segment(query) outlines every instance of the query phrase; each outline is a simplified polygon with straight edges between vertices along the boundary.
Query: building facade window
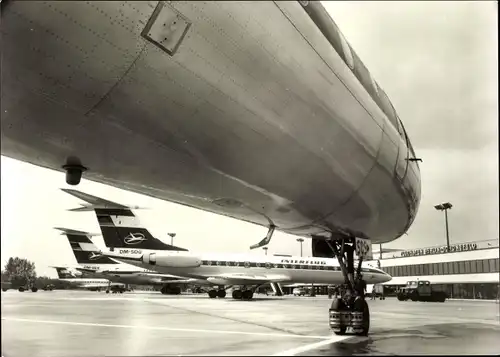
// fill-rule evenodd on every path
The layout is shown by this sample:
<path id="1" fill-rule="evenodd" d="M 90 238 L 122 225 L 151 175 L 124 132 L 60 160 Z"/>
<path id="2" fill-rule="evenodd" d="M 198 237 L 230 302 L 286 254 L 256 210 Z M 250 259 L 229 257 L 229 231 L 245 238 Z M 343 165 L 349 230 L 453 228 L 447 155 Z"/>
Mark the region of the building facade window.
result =
<path id="1" fill-rule="evenodd" d="M 496 269 L 495 259 L 490 259 L 489 262 L 489 272 L 494 272 L 498 269 Z"/>
<path id="2" fill-rule="evenodd" d="M 416 276 L 439 275 L 464 274 L 492 273 L 499 272 L 499 258 L 494 259 L 472 260 L 465 261 L 445 262 L 438 263 L 418 264 L 400 266 L 386 267 L 383 269 L 392 276 Z"/>
<path id="3" fill-rule="evenodd" d="M 460 274 L 464 274 L 465 272 L 465 262 L 463 261 L 459 261 L 461 262 L 458 262 L 459 271 L 457 272 Z"/>

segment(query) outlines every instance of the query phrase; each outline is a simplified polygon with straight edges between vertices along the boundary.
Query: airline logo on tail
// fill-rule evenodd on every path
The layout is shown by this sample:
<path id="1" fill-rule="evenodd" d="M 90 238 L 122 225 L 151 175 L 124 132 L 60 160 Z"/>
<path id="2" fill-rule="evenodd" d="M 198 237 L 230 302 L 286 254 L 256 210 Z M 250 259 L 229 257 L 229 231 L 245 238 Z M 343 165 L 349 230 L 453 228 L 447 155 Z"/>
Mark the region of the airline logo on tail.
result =
<path id="1" fill-rule="evenodd" d="M 133 245 L 138 244 L 142 242 L 147 240 L 147 238 L 141 233 L 128 233 L 130 234 L 123 239 L 123 240 L 125 244 L 129 245 Z"/>
<path id="2" fill-rule="evenodd" d="M 89 260 L 97 260 L 103 257 L 103 255 L 99 253 L 94 252 L 90 252 L 89 256 Z"/>
<path id="3" fill-rule="evenodd" d="M 60 273 L 64 275 L 75 276 L 74 274 L 73 274 L 68 270 L 64 268 L 60 270 Z"/>
<path id="4" fill-rule="evenodd" d="M 53 267 L 56 269 L 59 279 L 77 278 L 76 274 L 73 273 L 73 272 L 66 268 L 62 267 Z"/>

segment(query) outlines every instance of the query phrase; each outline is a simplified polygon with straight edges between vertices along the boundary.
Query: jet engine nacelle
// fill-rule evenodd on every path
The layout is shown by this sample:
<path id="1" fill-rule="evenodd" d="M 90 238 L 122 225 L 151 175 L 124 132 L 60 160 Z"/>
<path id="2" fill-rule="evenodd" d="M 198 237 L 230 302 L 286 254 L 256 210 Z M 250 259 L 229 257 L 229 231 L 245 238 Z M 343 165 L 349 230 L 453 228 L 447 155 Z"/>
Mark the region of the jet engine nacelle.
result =
<path id="1" fill-rule="evenodd" d="M 193 268 L 201 266 L 201 259 L 195 256 L 172 254 L 166 254 L 150 253 L 143 256 L 143 262 L 146 264 L 156 265 L 165 267 L 180 268 Z"/>
<path id="2" fill-rule="evenodd" d="M 207 281 L 215 285 L 220 285 L 222 286 L 227 285 L 231 285 L 231 282 L 225 279 L 220 278 L 216 278 L 212 277 L 211 278 L 207 278 Z"/>

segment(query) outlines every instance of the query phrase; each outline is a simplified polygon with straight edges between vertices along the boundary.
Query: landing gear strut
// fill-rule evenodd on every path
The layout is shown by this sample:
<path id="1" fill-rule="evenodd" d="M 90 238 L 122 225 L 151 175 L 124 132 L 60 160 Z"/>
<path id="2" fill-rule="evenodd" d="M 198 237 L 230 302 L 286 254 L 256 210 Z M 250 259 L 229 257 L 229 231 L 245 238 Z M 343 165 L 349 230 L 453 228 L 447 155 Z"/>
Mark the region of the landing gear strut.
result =
<path id="1" fill-rule="evenodd" d="M 367 336 L 369 331 L 370 321 L 369 307 L 365 299 L 365 292 L 366 284 L 363 279 L 361 273 L 361 266 L 364 252 L 358 252 L 359 260 L 356 268 L 354 264 L 354 251 L 362 250 L 354 237 L 343 237 L 342 238 L 332 239 L 327 243 L 339 263 L 345 281 L 340 288 L 340 296 L 335 296 L 329 311 L 329 324 L 334 333 L 338 335 L 344 335 L 349 327 L 352 328 L 354 334 L 362 336 Z"/>

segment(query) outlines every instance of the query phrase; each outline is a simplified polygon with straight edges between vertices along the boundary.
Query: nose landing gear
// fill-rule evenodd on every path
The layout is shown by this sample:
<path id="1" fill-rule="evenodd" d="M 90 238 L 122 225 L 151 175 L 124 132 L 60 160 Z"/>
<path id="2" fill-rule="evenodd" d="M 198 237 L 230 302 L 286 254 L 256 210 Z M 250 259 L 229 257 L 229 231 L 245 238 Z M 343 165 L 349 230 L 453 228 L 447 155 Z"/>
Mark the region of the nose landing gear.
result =
<path id="1" fill-rule="evenodd" d="M 365 294 L 366 284 L 362 278 L 361 269 L 362 260 L 367 251 L 363 247 L 363 243 L 352 237 L 340 237 L 342 238 L 332 239 L 327 243 L 339 263 L 345 281 L 340 290 L 340 297 L 335 296 L 329 310 L 329 325 L 333 332 L 338 335 L 344 335 L 350 327 L 355 335 L 367 336 L 370 328 L 370 317 L 369 308 L 365 298 Z M 354 251 L 356 251 L 359 258 L 356 270 L 354 264 Z"/>

